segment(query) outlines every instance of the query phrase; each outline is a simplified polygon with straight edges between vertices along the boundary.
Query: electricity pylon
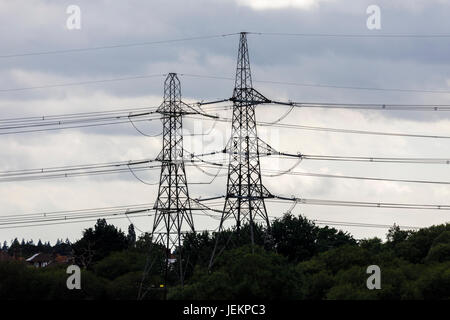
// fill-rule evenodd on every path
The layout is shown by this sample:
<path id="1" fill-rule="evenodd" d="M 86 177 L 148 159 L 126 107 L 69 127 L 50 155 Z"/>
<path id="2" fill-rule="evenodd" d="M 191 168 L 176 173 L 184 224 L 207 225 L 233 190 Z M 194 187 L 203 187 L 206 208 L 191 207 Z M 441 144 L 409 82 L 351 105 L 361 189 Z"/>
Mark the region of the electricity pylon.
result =
<path id="1" fill-rule="evenodd" d="M 182 117 L 186 112 L 185 105 L 181 100 L 181 88 L 179 79 L 175 73 L 170 73 L 165 80 L 164 89 L 164 101 L 157 111 L 162 115 L 163 127 L 163 145 L 162 150 L 157 158 L 161 163 L 161 170 L 158 197 L 154 209 L 156 209 L 153 226 L 152 235 L 163 225 L 163 233 L 160 234 L 157 240 L 169 250 L 181 247 L 181 235 L 182 229 L 185 224 L 189 231 L 194 231 L 194 225 L 190 205 L 190 201 L 184 163 L 183 150 Z"/>
<path id="2" fill-rule="evenodd" d="M 249 222 L 252 244 L 254 243 L 253 226 L 256 217 L 262 219 L 269 229 L 270 225 L 264 200 L 266 198 L 272 198 L 271 194 L 262 183 L 260 165 L 260 152 L 267 152 L 271 148 L 258 138 L 255 114 L 255 106 L 262 103 L 270 103 L 270 100 L 253 88 L 252 81 L 246 33 L 242 31 L 240 38 L 234 91 L 231 100 L 233 104 L 232 129 L 231 137 L 225 150 L 229 155 L 229 163 L 227 187 L 224 207 L 219 228 L 219 232 L 223 230 L 223 225 L 226 220 L 231 217 L 235 220 L 237 235 L 239 233 L 242 222 Z M 219 239 L 217 236 L 215 247 L 210 262 L 210 267 L 212 266 Z"/>
<path id="3" fill-rule="evenodd" d="M 166 282 L 169 265 L 169 256 L 174 250 L 178 266 L 178 274 L 181 286 L 184 282 L 182 247 L 182 234 L 186 232 L 194 232 L 194 222 L 192 217 L 191 206 L 185 169 L 185 164 L 183 144 L 183 116 L 190 114 L 200 114 L 206 116 L 213 117 L 197 111 L 192 107 L 184 103 L 181 99 L 181 85 L 176 73 L 169 73 L 164 84 L 164 101 L 156 111 L 162 115 L 163 129 L 163 143 L 162 150 L 156 159 L 161 162 L 161 169 L 158 196 L 154 207 L 155 213 L 151 234 L 152 242 L 163 245 L 166 251 L 166 257 L 164 281 Z M 151 268 L 149 255 L 139 292 L 138 299 L 142 299 L 142 285 Z"/>

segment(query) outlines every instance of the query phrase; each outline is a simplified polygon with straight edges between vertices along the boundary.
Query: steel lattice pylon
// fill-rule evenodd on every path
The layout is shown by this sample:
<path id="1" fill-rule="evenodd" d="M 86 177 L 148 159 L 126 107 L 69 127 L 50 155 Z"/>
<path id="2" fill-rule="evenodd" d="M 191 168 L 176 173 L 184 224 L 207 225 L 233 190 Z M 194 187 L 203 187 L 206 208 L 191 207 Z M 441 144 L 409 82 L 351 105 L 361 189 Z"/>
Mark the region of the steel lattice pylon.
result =
<path id="1" fill-rule="evenodd" d="M 223 228 L 223 223 L 230 217 L 234 218 L 236 225 L 236 231 L 239 232 L 242 222 L 249 222 L 250 226 L 252 243 L 254 242 L 253 233 L 253 225 L 256 218 L 260 218 L 270 227 L 264 199 L 272 196 L 262 183 L 259 154 L 261 148 L 266 149 L 267 145 L 262 143 L 258 137 L 255 114 L 255 105 L 263 103 L 271 102 L 257 91 L 253 90 L 246 33 L 242 32 L 240 36 L 235 84 L 232 100 L 233 101 L 232 134 L 225 151 L 230 154 L 227 187 L 224 208 L 219 228 L 219 233 Z M 218 237 L 216 243 L 210 263 L 211 268 L 218 241 Z"/>
<path id="2" fill-rule="evenodd" d="M 165 80 L 164 89 L 164 101 L 157 111 L 162 115 L 163 121 L 163 147 L 161 152 L 157 158 L 161 163 L 161 169 L 159 189 L 157 200 L 155 206 L 156 212 L 154 217 L 154 221 L 152 235 L 164 224 L 163 229 L 164 233 L 161 233 L 157 240 L 164 245 L 170 250 L 181 246 L 181 238 L 182 228 L 186 225 L 188 231 L 194 231 L 194 224 L 191 211 L 189 194 L 188 190 L 183 153 L 182 119 L 184 112 L 183 108 L 184 104 L 181 100 L 181 88 L 179 79 L 175 73 L 170 73 Z"/>
<path id="3" fill-rule="evenodd" d="M 196 109 L 181 100 L 181 85 L 176 73 L 169 73 L 164 84 L 164 101 L 157 111 L 162 115 L 163 125 L 163 143 L 162 150 L 156 159 L 161 162 L 160 180 L 157 200 L 154 207 L 155 213 L 153 227 L 150 235 L 152 242 L 163 245 L 166 250 L 166 257 L 164 281 L 166 285 L 168 269 L 169 254 L 175 251 L 178 267 L 178 276 L 183 287 L 184 281 L 182 246 L 182 234 L 189 232 L 195 232 L 191 204 L 192 200 L 189 196 L 188 185 L 186 177 L 183 141 L 183 115 L 201 115 L 207 117 L 218 118 L 196 110 Z M 142 299 L 148 290 L 144 291 L 143 284 L 152 266 L 149 252 L 138 294 L 138 299 Z"/>
<path id="4" fill-rule="evenodd" d="M 181 101 L 181 88 L 179 79 L 175 73 L 169 73 L 164 84 L 164 101 L 157 111 L 162 115 L 163 127 L 163 143 L 162 150 L 157 158 L 161 163 L 161 169 L 158 196 L 154 207 L 155 213 L 151 236 L 152 241 L 165 246 L 166 254 L 164 276 L 164 285 L 166 285 L 169 265 L 169 256 L 176 248 L 176 257 L 178 264 L 178 276 L 182 287 L 184 283 L 183 260 L 181 247 L 182 243 L 182 233 L 188 231 L 194 232 L 194 224 L 192 216 L 183 153 L 182 117 L 185 113 L 184 107 L 189 107 Z M 146 292 L 143 293 L 143 283 L 151 269 L 150 256 L 150 251 L 138 294 L 140 300 Z"/>

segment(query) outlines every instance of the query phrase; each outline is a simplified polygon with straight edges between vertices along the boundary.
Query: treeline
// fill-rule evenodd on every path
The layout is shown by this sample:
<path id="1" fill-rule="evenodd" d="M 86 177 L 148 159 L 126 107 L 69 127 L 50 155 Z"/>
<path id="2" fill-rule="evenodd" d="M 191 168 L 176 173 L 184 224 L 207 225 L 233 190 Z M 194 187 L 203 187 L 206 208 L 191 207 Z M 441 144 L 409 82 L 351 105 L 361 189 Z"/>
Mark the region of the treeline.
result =
<path id="1" fill-rule="evenodd" d="M 67 238 L 64 242 L 62 239 L 58 239 L 53 247 L 48 241 L 44 243 L 39 239 L 36 244 L 31 240 L 26 241 L 23 239 L 19 242 L 20 241 L 16 238 L 12 240 L 10 246 L 5 240 L 1 249 L 1 251 L 13 257 L 26 259 L 36 253 L 45 253 L 65 255 L 71 255 L 72 251 L 71 245 L 72 246 L 71 242 Z"/>
<path id="2" fill-rule="evenodd" d="M 230 237 L 232 230 L 212 234 L 207 232 L 187 234 L 181 249 L 186 284 L 182 288 L 178 281 L 179 260 L 170 266 L 167 277 L 167 291 L 159 286 L 164 283 L 165 248 L 151 244 L 149 234 L 137 237 L 131 224 L 127 234 L 99 219 L 95 226 L 84 231 L 81 239 L 70 245 L 76 264 L 82 267 L 82 290 L 70 290 L 66 288 L 66 266 L 60 265 L 37 269 L 20 262 L 14 261 L 0 263 L 0 299 L 136 299 L 140 287 L 144 299 L 275 299 L 450 299 L 450 224 L 435 226 L 415 231 L 403 231 L 395 226 L 389 230 L 386 241 L 376 238 L 357 241 L 349 234 L 329 227 L 320 227 L 301 216 L 286 215 L 272 223 L 270 234 L 261 226 L 254 226 L 255 247 L 250 245 L 250 234 L 248 225 L 242 227 L 239 234 Z M 378 265 L 381 270 L 381 290 L 368 290 L 366 286 L 367 275 L 366 270 L 369 265 Z M 218 256 L 209 273 L 208 267 L 216 239 L 219 244 Z M 151 266 L 147 277 L 143 278 L 144 266 Z"/>

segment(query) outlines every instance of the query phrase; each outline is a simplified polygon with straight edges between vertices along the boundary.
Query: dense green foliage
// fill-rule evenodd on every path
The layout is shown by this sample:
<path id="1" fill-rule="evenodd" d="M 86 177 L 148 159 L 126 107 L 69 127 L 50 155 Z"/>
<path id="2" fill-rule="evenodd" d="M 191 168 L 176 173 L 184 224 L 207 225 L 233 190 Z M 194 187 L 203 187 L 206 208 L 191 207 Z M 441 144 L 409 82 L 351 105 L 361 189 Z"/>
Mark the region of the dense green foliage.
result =
<path id="1" fill-rule="evenodd" d="M 72 252 L 76 261 L 82 268 L 82 290 L 67 290 L 65 265 L 51 265 L 45 268 L 35 268 L 22 261 L 12 261 L 0 262 L 0 299 L 136 299 L 141 283 L 146 299 L 218 299 L 450 299 L 450 224 L 435 226 L 417 231 L 403 231 L 396 227 L 390 229 L 385 242 L 377 238 L 356 241 L 348 234 L 329 227 L 319 227 L 301 216 L 286 215 L 273 223 L 270 233 L 259 225 L 254 226 L 255 246 L 250 246 L 249 225 L 243 226 L 238 234 L 228 230 L 220 234 L 198 233 L 187 234 L 182 247 L 176 250 L 181 253 L 185 276 L 184 287 L 179 285 L 177 273 L 180 261 L 176 261 L 167 271 L 167 291 L 159 286 L 164 282 L 166 250 L 162 247 L 152 244 L 148 233 L 137 238 L 131 225 L 127 235 L 102 219 L 93 228 L 85 229 L 82 238 L 73 244 L 60 241 L 53 248 L 47 244 L 40 244 L 40 252 L 65 253 Z M 381 290 L 368 290 L 366 286 L 367 275 L 366 270 L 369 265 L 378 265 L 381 269 Z M 38 246 L 31 243 L 14 241 L 9 248 L 5 244 L 2 249 L 16 255 L 21 252 L 31 255 Z M 211 270 L 208 271 L 211 253 L 217 240 L 219 249 L 227 245 L 227 250 L 219 250 Z M 149 275 L 143 279 L 143 270 L 146 265 L 151 265 Z"/>

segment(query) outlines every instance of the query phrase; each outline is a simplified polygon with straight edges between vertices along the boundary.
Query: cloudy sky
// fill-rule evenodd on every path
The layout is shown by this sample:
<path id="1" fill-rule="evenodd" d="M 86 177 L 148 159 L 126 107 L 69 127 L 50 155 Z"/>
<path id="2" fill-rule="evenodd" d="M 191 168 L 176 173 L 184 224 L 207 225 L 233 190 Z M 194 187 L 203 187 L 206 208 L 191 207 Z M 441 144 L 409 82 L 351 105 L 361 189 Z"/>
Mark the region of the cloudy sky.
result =
<path id="1" fill-rule="evenodd" d="M 227 34 L 245 31 L 268 33 L 337 34 L 362 34 L 370 37 L 331 37 L 250 34 L 248 38 L 254 85 L 258 90 L 271 99 L 314 102 L 429 104 L 450 104 L 450 37 L 371 37 L 386 34 L 450 34 L 450 0 L 358 0 L 232 0 L 112 1 L 0 0 L 0 96 L 1 118 L 21 117 L 158 106 L 162 100 L 164 76 L 159 76 L 82 85 L 21 90 L 16 89 L 175 72 L 180 74 L 184 100 L 188 102 L 231 97 L 234 81 L 187 76 L 194 75 L 234 78 L 238 40 L 238 36 L 217 37 L 208 39 L 155 44 L 149 42 Z M 103 127 L 0 136 L 0 171 L 131 160 L 156 157 L 161 147 L 160 137 L 150 138 L 142 135 L 129 124 Z M 155 202 L 157 187 L 144 184 L 127 173 L 118 175 L 97 176 L 49 180 L 0 183 L 0 215 L 22 214 L 146 203 Z M 450 140 L 379 136 L 295 130 L 263 127 L 258 133 L 277 150 L 295 153 L 352 156 L 450 158 Z M 336 179 L 285 175 L 276 178 L 264 177 L 264 183 L 271 192 L 287 196 L 339 200 L 431 204 L 449 204 L 450 186 Z M 282 123 L 311 126 L 419 134 L 450 135 L 450 115 L 443 112 L 405 112 L 304 109 L 295 109 Z M 297 205 L 293 212 L 314 219 L 414 226 L 427 226 L 449 221 L 450 213 L 442 211 L 352 208 Z M 349 163 L 304 160 L 295 171 L 403 179 L 450 181 L 449 165 Z M 56 226 L 0 229 L 0 240 L 10 241 L 13 237 L 53 241 L 57 238 L 79 239 L 82 229 L 94 223 L 90 222 Z M 187 137 L 184 148 L 197 152 L 219 150 L 229 137 L 229 123 L 215 126 L 211 137 Z M 211 185 L 191 185 L 191 197 L 222 195 L 225 191 L 225 178 L 219 178 Z M 286 106 L 258 106 L 257 119 L 263 121 L 272 121 L 286 113 Z M 374 3 L 381 8 L 381 30 L 368 30 L 366 8 Z M 81 10 L 81 30 L 68 30 L 66 8 L 77 4 Z M 21 55 L 26 53 L 132 44 L 148 43 L 144 45 L 40 55 Z M 386 235 L 385 229 L 344 227 L 358 238 Z M 284 169 L 293 165 L 295 160 L 262 159 L 262 169 Z M 187 169 L 188 180 L 194 182 L 208 181 L 210 177 L 191 167 Z M 185 120 L 186 128 L 207 131 L 213 122 Z M 280 216 L 291 207 L 287 204 L 268 204 L 270 216 Z M 198 229 L 215 229 L 217 220 L 195 217 Z M 159 133 L 161 125 L 153 122 L 137 124 L 147 134 Z M 140 230 L 149 231 L 152 220 L 146 217 L 131 219 Z M 152 183 L 158 180 L 158 172 L 138 173 L 142 180 Z M 412 90 L 406 91 L 356 90 L 336 87 L 362 87 Z M 270 83 L 266 81 L 324 85 L 320 87 Z M 129 220 L 110 220 L 125 230 Z M 230 110 L 220 114 L 229 118 Z"/>

